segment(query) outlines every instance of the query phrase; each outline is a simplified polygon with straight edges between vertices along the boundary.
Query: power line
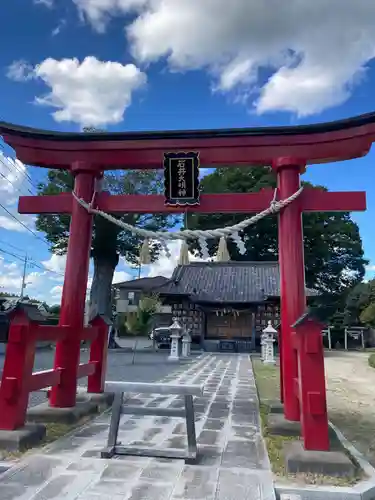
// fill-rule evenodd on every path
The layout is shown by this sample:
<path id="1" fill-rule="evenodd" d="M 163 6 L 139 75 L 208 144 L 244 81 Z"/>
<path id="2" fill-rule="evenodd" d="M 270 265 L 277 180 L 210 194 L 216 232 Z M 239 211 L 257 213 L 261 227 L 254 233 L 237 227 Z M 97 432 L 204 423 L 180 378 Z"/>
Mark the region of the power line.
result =
<path id="1" fill-rule="evenodd" d="M 55 274 L 62 276 L 64 276 L 64 273 L 61 273 L 50 269 L 45 266 L 41 266 L 34 261 L 32 259 L 30 262 L 32 266 L 33 266 L 42 270 Z"/>
<path id="2" fill-rule="evenodd" d="M 19 188 L 7 177 L 1 172 L 0 171 L 0 176 L 3 178 L 14 188 L 22 195 L 23 195 L 23 193 L 20 188 Z M 33 195 L 34 195 L 30 190 L 28 191 Z"/>
<path id="3" fill-rule="evenodd" d="M 0 252 L 4 252 L 3 253 L 11 256 L 17 259 L 22 261 L 22 263 L 25 259 L 25 257 L 20 256 L 11 252 L 5 250 L 1 248 L 0 247 Z"/>
<path id="4" fill-rule="evenodd" d="M 8 214 L 17 222 L 35 237 L 44 243 L 48 246 L 49 246 L 49 243 L 28 227 L 28 226 L 21 221 L 5 207 L 0 202 L 0 207 L 2 207 L 4 211 Z"/>
<path id="5" fill-rule="evenodd" d="M 34 260 L 30 258 L 27 258 L 25 254 L 23 257 L 12 252 L 0 248 L 0 252 L 2 252 L 7 255 L 9 255 L 23 262 L 27 259 L 27 262 L 32 266 L 47 272 L 59 275 L 64 276 L 64 274 L 47 268 L 46 266 L 40 265 Z"/>
<path id="6" fill-rule="evenodd" d="M 14 245 L 10 243 L 6 242 L 5 241 L 0 239 L 0 244 L 6 245 L 18 251 L 24 252 L 24 249 L 21 249 L 21 248 Z"/>
<path id="7" fill-rule="evenodd" d="M 1 158 L 1 154 L 0 157 L 0 162 L 3 166 L 7 168 L 7 170 L 13 174 L 14 174 L 14 172 L 11 166 Z M 31 189 L 25 186 L 25 188 L 31 195 L 35 195 L 37 193 L 33 193 Z M 1 175 L 13 185 L 13 183 L 2 174 Z M 22 174 L 23 172 L 17 169 L 15 165 L 14 164 L 15 169 L 20 173 Z M 32 183 L 29 181 L 32 187 L 34 187 Z M 25 177 L 26 181 L 27 180 L 29 179 Z M 18 190 L 21 192 L 19 189 Z"/>
<path id="8" fill-rule="evenodd" d="M 0 159 L 1 163 L 8 168 L 9 165 L 13 166 L 30 184 L 33 187 L 37 190 L 38 190 L 38 186 L 35 186 L 31 177 L 27 171 L 25 168 L 25 170 L 21 170 L 18 166 L 16 162 L 16 161 L 9 162 L 9 161 L 4 162 L 1 158 L 1 157 L 5 159 L 3 160 L 8 160 L 8 159 L 7 155 L 6 157 L 3 151 L 0 154 Z M 2 145 L 0 143 L 0 147 L 2 150 L 4 149 Z"/>

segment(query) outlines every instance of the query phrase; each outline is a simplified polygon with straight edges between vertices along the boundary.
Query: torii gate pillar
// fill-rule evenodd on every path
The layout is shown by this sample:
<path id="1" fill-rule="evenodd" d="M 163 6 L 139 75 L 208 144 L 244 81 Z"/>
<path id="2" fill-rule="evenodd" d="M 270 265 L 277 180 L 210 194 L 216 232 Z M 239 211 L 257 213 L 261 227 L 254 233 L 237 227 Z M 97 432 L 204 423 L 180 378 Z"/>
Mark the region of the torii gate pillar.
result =
<path id="1" fill-rule="evenodd" d="M 280 212 L 278 225 L 280 280 L 282 354 L 281 358 L 282 362 L 284 414 L 286 419 L 299 422 L 300 416 L 299 401 L 295 389 L 295 381 L 298 377 L 297 352 L 295 348 L 295 334 L 292 326 L 305 312 L 306 303 L 304 257 L 303 233 L 302 224 L 302 209 L 299 197 L 294 202 L 287 206 Z M 300 188 L 300 175 L 304 170 L 305 166 L 304 162 L 291 158 L 284 157 L 274 160 L 273 167 L 277 173 L 277 179 L 280 199 L 286 199 Z"/>
<path id="2" fill-rule="evenodd" d="M 56 350 L 54 364 L 54 369 L 63 368 L 60 384 L 52 387 L 49 400 L 50 406 L 62 408 L 75 406 L 76 399 L 78 367 L 80 362 L 80 339 L 78 332 L 84 327 L 84 315 L 91 245 L 93 220 L 93 216 L 73 199 L 72 206 L 70 229 L 65 276 L 63 288 L 59 325 L 72 327 L 68 335 L 56 344 Z M 71 171 L 75 178 L 74 189 L 77 196 L 90 203 L 94 193 L 96 172 L 86 162 L 74 162 L 71 167 Z"/>

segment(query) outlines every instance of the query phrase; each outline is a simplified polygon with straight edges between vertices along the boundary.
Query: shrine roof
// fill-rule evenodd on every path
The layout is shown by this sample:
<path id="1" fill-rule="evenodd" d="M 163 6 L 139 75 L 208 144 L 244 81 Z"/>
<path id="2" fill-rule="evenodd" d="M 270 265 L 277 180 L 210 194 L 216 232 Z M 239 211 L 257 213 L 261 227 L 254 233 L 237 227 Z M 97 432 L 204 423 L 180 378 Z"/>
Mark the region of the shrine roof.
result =
<path id="1" fill-rule="evenodd" d="M 195 262 L 188 265 L 178 266 L 169 281 L 153 290 L 163 296 L 188 296 L 193 301 L 199 303 L 260 303 L 269 298 L 278 298 L 280 294 L 280 283 L 279 264 L 275 262 L 235 262 Z M 307 289 L 305 293 L 309 296 L 317 295 L 317 292 Z"/>
<path id="2" fill-rule="evenodd" d="M 112 288 L 120 288 L 125 290 L 134 291 L 147 291 L 159 286 L 163 285 L 169 281 L 169 279 L 165 277 L 161 276 L 157 276 L 155 277 L 148 277 L 127 281 L 114 284 Z"/>
<path id="3" fill-rule="evenodd" d="M 64 132 L 49 130 L 38 129 L 5 122 L 0 122 L 0 135 L 15 136 L 25 138 L 58 141 L 66 141 L 93 142 L 137 140 L 189 139 L 220 138 L 247 136 L 301 135 L 333 132 L 375 124 L 375 112 L 364 114 L 335 121 L 316 123 L 306 125 L 288 126 L 255 127 L 241 128 L 217 129 L 179 130 L 154 131 L 110 132 Z"/>

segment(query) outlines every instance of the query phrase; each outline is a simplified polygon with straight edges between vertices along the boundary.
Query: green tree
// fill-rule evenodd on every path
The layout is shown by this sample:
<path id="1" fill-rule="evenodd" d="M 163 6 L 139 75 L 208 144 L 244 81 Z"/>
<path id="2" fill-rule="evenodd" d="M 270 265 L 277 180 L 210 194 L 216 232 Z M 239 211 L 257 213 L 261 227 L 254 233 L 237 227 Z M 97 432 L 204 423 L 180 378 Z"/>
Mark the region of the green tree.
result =
<path id="1" fill-rule="evenodd" d="M 373 302 L 370 304 L 361 312 L 360 319 L 362 323 L 373 328 L 374 326 L 375 328 L 375 302 Z"/>
<path id="2" fill-rule="evenodd" d="M 56 316 L 60 314 L 61 306 L 56 304 L 49 307 L 49 313 Z"/>
<path id="3" fill-rule="evenodd" d="M 143 240 L 123 230 L 116 225 L 99 216 L 94 216 L 94 222 L 91 254 L 94 264 L 94 274 L 90 297 L 90 316 L 100 313 L 111 317 L 111 288 L 114 271 L 119 261 L 119 255 L 124 256 L 125 260 L 133 265 L 139 265 L 139 255 Z M 136 171 L 109 172 L 105 175 L 103 189 L 113 194 L 154 194 L 163 192 L 163 178 L 160 171 Z M 70 215 L 43 214 L 38 216 L 36 226 L 38 230 L 45 232 L 46 238 L 50 243 L 52 252 L 61 255 L 66 252 L 68 243 Z M 163 230 L 174 226 L 176 222 L 175 217 L 156 214 L 127 214 L 116 217 L 134 226 L 150 230 Z M 49 170 L 47 181 L 39 186 L 39 195 L 58 194 L 64 192 L 71 192 L 75 181 L 69 171 L 59 170 Z M 160 250 L 160 245 L 154 241 L 150 246 L 151 261 L 157 260 Z"/>
<path id="4" fill-rule="evenodd" d="M 365 261 L 358 225 L 351 220 L 350 213 L 306 213 L 303 217 L 306 286 L 320 292 L 318 304 L 325 309 L 325 316 L 333 314 L 343 303 L 349 290 L 364 278 L 366 259 Z M 236 193 L 257 192 L 266 187 L 276 187 L 276 177 L 270 168 L 254 167 L 239 167 L 237 168 L 219 168 L 202 179 L 201 185 L 204 193 Z M 247 251 L 245 255 L 241 255 L 233 241 L 229 239 L 228 248 L 232 260 L 276 261 L 278 257 L 277 234 L 277 216 L 270 216 L 249 227 L 242 233 Z M 241 214 L 224 214 L 220 213 L 207 215 L 194 213 L 188 215 L 187 222 L 189 229 L 210 229 L 233 225 L 243 220 L 245 216 Z M 212 255 L 217 251 L 218 241 L 214 240 L 209 243 L 210 254 Z M 200 251 L 196 242 L 191 242 L 190 249 L 196 253 Z M 319 189 L 326 188 L 305 183 L 303 185 Z"/>
<path id="5" fill-rule="evenodd" d="M 375 280 L 371 280 L 365 284 L 364 282 L 360 283 L 352 289 L 348 295 L 345 306 L 344 315 L 344 320 L 345 324 L 352 326 L 363 324 L 371 326 L 375 326 Z"/>
<path id="6" fill-rule="evenodd" d="M 159 296 L 155 294 L 150 296 L 145 295 L 141 298 L 136 312 L 128 313 L 126 317 L 126 327 L 128 332 L 134 335 L 139 335 L 146 336 L 150 332 L 152 324 L 152 317 L 157 311 L 160 304 Z"/>

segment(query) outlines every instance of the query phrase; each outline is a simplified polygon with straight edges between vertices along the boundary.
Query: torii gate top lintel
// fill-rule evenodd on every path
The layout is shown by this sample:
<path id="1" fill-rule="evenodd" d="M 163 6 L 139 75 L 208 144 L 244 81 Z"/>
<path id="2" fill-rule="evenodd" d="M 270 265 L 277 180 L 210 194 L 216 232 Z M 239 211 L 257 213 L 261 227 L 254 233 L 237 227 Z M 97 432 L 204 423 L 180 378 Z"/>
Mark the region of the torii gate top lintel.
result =
<path id="1" fill-rule="evenodd" d="M 41 130 L 0 122 L 0 133 L 6 142 L 15 149 L 18 158 L 27 164 L 50 168 L 71 168 L 75 162 L 83 162 L 97 170 L 134 168 L 143 169 L 161 168 L 164 151 L 199 151 L 201 166 L 266 165 L 274 164 L 276 158 L 288 157 L 298 159 L 302 164 L 321 163 L 348 160 L 366 155 L 375 139 L 375 112 L 355 117 L 337 121 L 307 125 L 252 128 L 175 131 L 136 132 L 70 133 Z"/>

